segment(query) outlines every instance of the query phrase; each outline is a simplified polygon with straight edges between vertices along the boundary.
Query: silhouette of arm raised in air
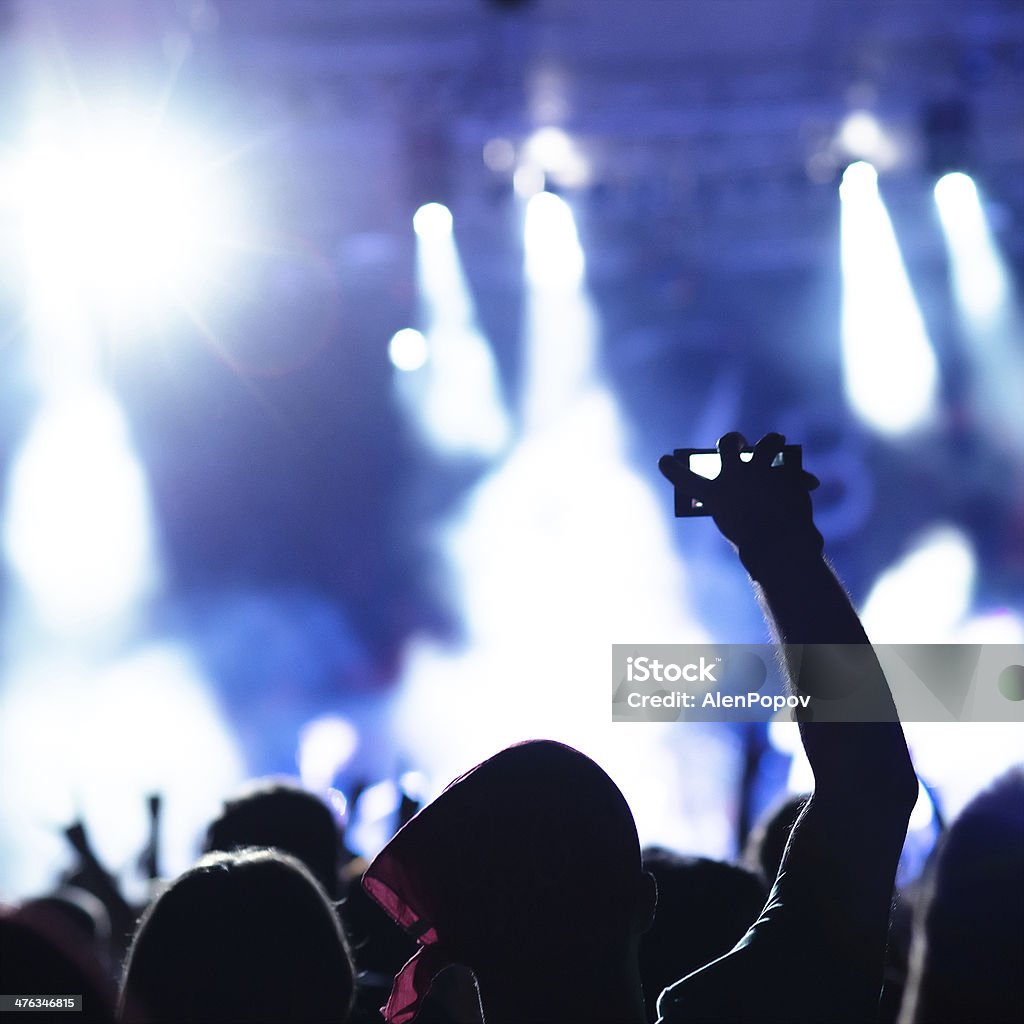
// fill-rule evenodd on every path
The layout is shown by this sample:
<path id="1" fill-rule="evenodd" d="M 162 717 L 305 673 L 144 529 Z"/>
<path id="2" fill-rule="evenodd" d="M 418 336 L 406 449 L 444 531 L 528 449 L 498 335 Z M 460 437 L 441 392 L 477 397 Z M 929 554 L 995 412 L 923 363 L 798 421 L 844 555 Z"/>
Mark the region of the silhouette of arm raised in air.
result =
<path id="1" fill-rule="evenodd" d="M 871 1021 L 876 1015 L 895 872 L 910 815 L 917 796 L 917 782 L 886 680 L 845 592 L 823 557 L 823 540 L 813 522 L 809 491 L 818 484 L 812 476 L 771 467 L 785 439 L 769 433 L 756 445 L 750 462 L 739 459 L 746 443 L 740 434 L 728 434 L 718 442 L 723 471 L 714 481 L 697 477 L 674 456 L 664 456 L 658 464 L 668 480 L 703 502 L 747 569 L 774 635 L 785 647 L 790 685 L 805 693 L 840 692 L 857 705 L 859 721 L 800 723 L 800 734 L 815 778 L 814 792 L 794 829 L 765 910 L 733 951 L 666 990 L 658 1006 L 664 1021 L 816 1021 Z"/>

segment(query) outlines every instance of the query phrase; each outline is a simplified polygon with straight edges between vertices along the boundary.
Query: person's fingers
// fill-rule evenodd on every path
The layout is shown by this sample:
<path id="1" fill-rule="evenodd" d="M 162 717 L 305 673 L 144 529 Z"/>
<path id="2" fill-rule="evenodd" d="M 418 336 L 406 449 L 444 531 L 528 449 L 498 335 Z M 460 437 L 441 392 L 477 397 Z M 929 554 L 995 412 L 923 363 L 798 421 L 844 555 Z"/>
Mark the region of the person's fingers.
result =
<path id="1" fill-rule="evenodd" d="M 658 466 L 659 470 L 669 481 L 675 484 L 686 468 L 681 461 L 671 455 L 667 454 L 659 458 Z"/>
<path id="2" fill-rule="evenodd" d="M 771 432 L 764 435 L 754 446 L 752 460 L 753 464 L 766 469 L 771 466 L 775 458 L 782 450 L 785 445 L 785 439 L 782 434 Z"/>
<path id="3" fill-rule="evenodd" d="M 658 465 L 660 471 L 674 485 L 683 489 L 685 493 L 700 500 L 704 498 L 707 492 L 708 480 L 692 472 L 684 462 L 671 455 L 665 455 L 660 458 Z"/>
<path id="4" fill-rule="evenodd" d="M 747 447 L 747 442 L 740 432 L 729 432 L 721 437 L 717 443 L 717 449 L 721 457 L 723 473 L 740 462 L 739 454 L 741 450 Z"/>

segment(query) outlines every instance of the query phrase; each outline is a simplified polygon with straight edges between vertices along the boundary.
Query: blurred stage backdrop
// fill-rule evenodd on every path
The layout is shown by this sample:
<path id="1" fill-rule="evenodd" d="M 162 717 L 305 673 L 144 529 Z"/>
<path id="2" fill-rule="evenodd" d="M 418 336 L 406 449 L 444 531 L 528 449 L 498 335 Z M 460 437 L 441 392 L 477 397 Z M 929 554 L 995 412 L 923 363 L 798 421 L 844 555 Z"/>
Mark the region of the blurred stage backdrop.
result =
<path id="1" fill-rule="evenodd" d="M 146 794 L 164 794 L 164 867 L 181 870 L 221 797 L 252 773 L 295 772 L 350 818 L 351 844 L 372 853 L 403 793 L 424 797 L 503 744 L 532 735 L 562 738 L 595 756 L 627 791 L 645 841 L 730 856 L 753 814 L 786 786 L 803 784 L 790 730 L 611 722 L 607 698 L 612 643 L 761 642 L 766 633 L 743 572 L 708 520 L 676 522 L 656 457 L 678 445 L 708 446 L 727 429 L 785 432 L 823 483 L 815 502 L 829 552 L 877 642 L 1024 641 L 1024 7 L 1016 0 L 292 0 L 8 0 L 0 5 L 0 612 L 0 891 L 12 897 L 40 891 L 69 860 L 60 828 L 81 816 L 111 870 L 129 871 L 147 832 Z M 1024 749 L 1020 726 L 911 726 L 917 768 L 947 815 Z"/>

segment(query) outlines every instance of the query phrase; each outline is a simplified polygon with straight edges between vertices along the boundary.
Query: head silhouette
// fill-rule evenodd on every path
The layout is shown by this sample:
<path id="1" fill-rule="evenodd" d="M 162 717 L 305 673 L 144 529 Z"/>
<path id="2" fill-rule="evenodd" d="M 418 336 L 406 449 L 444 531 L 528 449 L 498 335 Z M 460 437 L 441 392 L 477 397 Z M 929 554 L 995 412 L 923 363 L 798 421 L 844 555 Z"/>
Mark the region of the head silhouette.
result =
<path id="1" fill-rule="evenodd" d="M 82 998 L 80 1011 L 70 1014 L 75 1020 L 96 1024 L 113 1024 L 115 1010 L 116 994 L 103 965 L 94 953 L 91 938 L 85 930 L 70 921 L 63 911 L 47 905 L 41 900 L 20 908 L 0 906 L 0 992 L 9 993 L 66 995 L 79 994 Z M 67 1019 L 69 1012 L 60 1010 L 32 1012 L 32 1020 L 41 1022 Z"/>
<path id="2" fill-rule="evenodd" d="M 294 856 L 306 866 L 332 899 L 340 898 L 338 863 L 341 846 L 341 835 L 331 810 L 325 803 L 294 780 L 279 776 L 255 780 L 237 796 L 225 803 L 222 813 L 209 827 L 205 845 L 207 851 L 229 851 L 250 847 L 274 847 Z"/>
<path id="3" fill-rule="evenodd" d="M 272 850 L 252 850 L 236 853 L 207 855 L 170 885 L 148 908 L 139 924 L 129 952 L 122 985 L 122 1021 L 156 1024 L 287 1021 L 320 1024 L 346 1021 L 353 996 L 353 974 L 349 953 L 331 902 L 307 869 L 296 859 Z"/>
<path id="4" fill-rule="evenodd" d="M 596 763 L 572 748 L 550 741 L 531 741 L 505 749 L 455 781 L 397 834 L 365 873 L 363 887 L 423 946 L 414 963 L 397 978 L 388 1013 L 393 1020 L 409 1020 L 431 979 L 448 963 L 470 966 L 479 981 L 488 1021 L 509 1016 L 496 1007 L 502 990 L 513 989 L 520 1008 L 552 999 L 574 973 L 592 974 L 598 965 L 606 968 L 605 977 L 640 990 L 634 949 L 653 912 L 654 882 L 643 871 L 635 822 L 621 791 Z"/>
<path id="5" fill-rule="evenodd" d="M 747 839 L 743 853 L 743 862 L 746 867 L 759 873 L 764 883 L 769 887 L 774 884 L 793 828 L 809 798 L 808 792 L 788 795 L 772 806 L 756 824 Z"/>
<path id="6" fill-rule="evenodd" d="M 640 961 L 646 1005 L 650 1019 L 656 1018 L 656 1002 L 661 991 L 669 985 L 730 951 L 757 918 L 765 903 L 767 892 L 758 875 L 740 866 L 701 857 L 686 857 L 658 848 L 644 850 L 644 867 L 656 878 L 658 893 L 657 909 L 653 925 L 640 942 Z"/>
<path id="7" fill-rule="evenodd" d="M 928 896 L 915 922 L 910 972 L 901 1020 L 907 1024 L 984 1021 L 988 1024 L 1010 1024 L 1024 1019 L 1024 766 L 1020 765 L 1002 776 L 988 789 L 975 797 L 955 820 L 941 843 Z"/>

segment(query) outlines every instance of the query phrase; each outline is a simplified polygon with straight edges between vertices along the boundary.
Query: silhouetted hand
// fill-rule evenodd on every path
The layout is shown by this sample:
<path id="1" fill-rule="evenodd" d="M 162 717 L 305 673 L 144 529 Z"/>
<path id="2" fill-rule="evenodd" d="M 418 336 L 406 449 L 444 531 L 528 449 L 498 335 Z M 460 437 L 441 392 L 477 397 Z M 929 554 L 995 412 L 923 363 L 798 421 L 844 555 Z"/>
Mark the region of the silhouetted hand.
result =
<path id="1" fill-rule="evenodd" d="M 81 888 L 95 895 L 105 905 L 111 924 L 111 940 L 116 951 L 123 952 L 126 948 L 134 928 L 137 912 L 127 901 L 121 892 L 116 879 L 102 865 L 95 853 L 84 823 L 78 820 L 64 830 L 65 837 L 78 855 L 78 864 L 63 876 L 63 883 Z"/>
<path id="2" fill-rule="evenodd" d="M 775 551 L 788 557 L 798 552 L 816 556 L 822 552 L 823 540 L 813 522 L 809 491 L 818 486 L 818 480 L 809 473 L 796 471 L 785 466 L 772 467 L 772 463 L 785 444 L 784 436 L 776 433 L 768 433 L 754 446 L 752 460 L 744 462 L 739 453 L 748 445 L 741 434 L 733 432 L 723 436 L 716 444 L 723 464 L 718 478 L 709 480 L 694 473 L 681 460 L 667 454 L 659 460 L 659 469 L 674 485 L 706 505 L 720 531 L 737 549 L 744 564 L 756 579 L 755 565 Z"/>

